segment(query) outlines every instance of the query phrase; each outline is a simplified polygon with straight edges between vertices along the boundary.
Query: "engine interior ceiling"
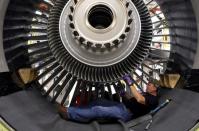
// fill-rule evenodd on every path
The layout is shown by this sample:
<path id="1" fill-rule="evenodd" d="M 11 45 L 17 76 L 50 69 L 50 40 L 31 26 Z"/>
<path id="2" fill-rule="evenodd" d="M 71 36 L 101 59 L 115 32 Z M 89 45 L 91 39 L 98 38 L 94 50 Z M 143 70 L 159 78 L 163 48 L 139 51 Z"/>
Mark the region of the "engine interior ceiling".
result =
<path id="1" fill-rule="evenodd" d="M 199 13 L 198 9 L 199 1 L 195 0 L 125 0 L 121 1 L 93 0 L 28 0 L 24 1 L 20 0 L 0 0 L 0 72 L 14 72 L 21 68 L 33 68 L 37 71 L 38 75 L 33 84 L 34 87 L 38 88 L 42 95 L 46 97 L 52 102 L 57 102 L 63 105 L 67 103 L 69 95 L 71 100 L 70 104 L 74 104 L 74 99 L 79 92 L 87 91 L 89 92 L 95 91 L 98 97 L 103 97 L 105 91 L 109 92 L 109 98 L 112 98 L 113 91 L 118 92 L 117 85 L 121 83 L 120 79 L 127 74 L 131 74 L 135 80 L 141 78 L 141 83 L 134 83 L 143 91 L 149 79 L 155 81 L 159 79 L 158 76 L 165 73 L 177 73 L 182 74 L 186 71 L 190 71 L 193 69 L 199 69 L 199 40 L 198 42 L 199 35 L 198 31 L 199 27 Z M 90 93 L 88 98 L 92 97 Z"/>

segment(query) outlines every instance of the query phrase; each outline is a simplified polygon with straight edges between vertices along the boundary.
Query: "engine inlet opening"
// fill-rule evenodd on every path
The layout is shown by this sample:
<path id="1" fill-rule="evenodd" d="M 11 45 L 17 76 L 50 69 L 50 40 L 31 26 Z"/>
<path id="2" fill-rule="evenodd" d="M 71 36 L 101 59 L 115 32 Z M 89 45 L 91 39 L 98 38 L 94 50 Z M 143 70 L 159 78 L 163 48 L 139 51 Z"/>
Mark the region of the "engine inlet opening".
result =
<path id="1" fill-rule="evenodd" d="M 113 20 L 113 13 L 111 9 L 105 5 L 100 5 L 102 4 L 98 5 L 97 5 L 91 8 L 88 14 L 88 21 L 90 25 L 96 29 L 105 29 L 107 28 L 112 24 Z"/>

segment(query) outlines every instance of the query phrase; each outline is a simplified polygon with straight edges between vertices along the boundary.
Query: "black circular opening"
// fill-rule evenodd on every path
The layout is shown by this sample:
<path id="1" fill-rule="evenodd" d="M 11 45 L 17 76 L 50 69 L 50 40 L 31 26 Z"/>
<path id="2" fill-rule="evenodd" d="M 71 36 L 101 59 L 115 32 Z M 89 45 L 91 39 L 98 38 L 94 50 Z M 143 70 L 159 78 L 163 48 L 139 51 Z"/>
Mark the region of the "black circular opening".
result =
<path id="1" fill-rule="evenodd" d="M 97 5 L 93 7 L 92 7 L 90 11 L 89 12 L 88 17 L 88 21 L 90 24 L 92 26 L 97 29 L 104 29 L 108 27 L 112 24 L 113 20 L 113 13 L 110 8 L 104 5 Z"/>

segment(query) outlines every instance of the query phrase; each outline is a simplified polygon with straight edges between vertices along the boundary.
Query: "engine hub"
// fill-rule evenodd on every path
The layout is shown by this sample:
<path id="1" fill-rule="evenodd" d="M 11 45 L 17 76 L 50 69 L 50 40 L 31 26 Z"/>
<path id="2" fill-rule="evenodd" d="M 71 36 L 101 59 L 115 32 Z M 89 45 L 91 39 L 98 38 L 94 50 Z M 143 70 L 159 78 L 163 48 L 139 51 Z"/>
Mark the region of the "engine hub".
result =
<path id="1" fill-rule="evenodd" d="M 136 8 L 133 4 L 129 5 L 129 8 L 126 7 L 124 2 L 120 1 L 94 0 L 83 0 L 76 3 L 76 4 L 71 1 L 71 3 L 67 4 L 62 12 L 60 20 L 60 32 L 63 44 L 69 53 L 74 57 L 83 63 L 88 65 L 100 67 L 113 65 L 121 61 L 127 57 L 133 50 L 137 44 L 140 34 L 141 27 L 140 22 L 140 18 Z M 68 35 L 72 32 L 72 36 Z M 127 22 L 131 20 L 133 22 Z M 70 38 L 72 38 L 70 42 Z M 67 44 L 72 43 L 74 44 Z"/>
<path id="2" fill-rule="evenodd" d="M 58 0 L 52 10 L 49 20 L 48 36 L 51 49 L 56 58 L 58 58 L 59 62 L 67 69 L 67 71 L 78 77 L 89 81 L 102 82 L 112 81 L 117 79 L 128 73 L 142 62 L 147 53 L 148 52 L 152 36 L 152 25 L 148 10 L 142 0 L 131 1 L 125 0 L 78 0 L 72 0 L 68 1 L 64 0 Z"/>

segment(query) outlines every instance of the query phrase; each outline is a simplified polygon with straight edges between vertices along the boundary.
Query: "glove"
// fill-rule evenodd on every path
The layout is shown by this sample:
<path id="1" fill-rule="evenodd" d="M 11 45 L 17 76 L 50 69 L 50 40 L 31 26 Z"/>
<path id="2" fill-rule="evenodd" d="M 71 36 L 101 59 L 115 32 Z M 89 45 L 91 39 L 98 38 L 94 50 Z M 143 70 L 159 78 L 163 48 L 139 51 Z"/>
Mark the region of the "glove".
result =
<path id="1" fill-rule="evenodd" d="M 123 79 L 126 83 L 129 87 L 130 86 L 134 84 L 136 82 L 132 79 L 131 75 L 127 75 L 123 77 Z"/>

